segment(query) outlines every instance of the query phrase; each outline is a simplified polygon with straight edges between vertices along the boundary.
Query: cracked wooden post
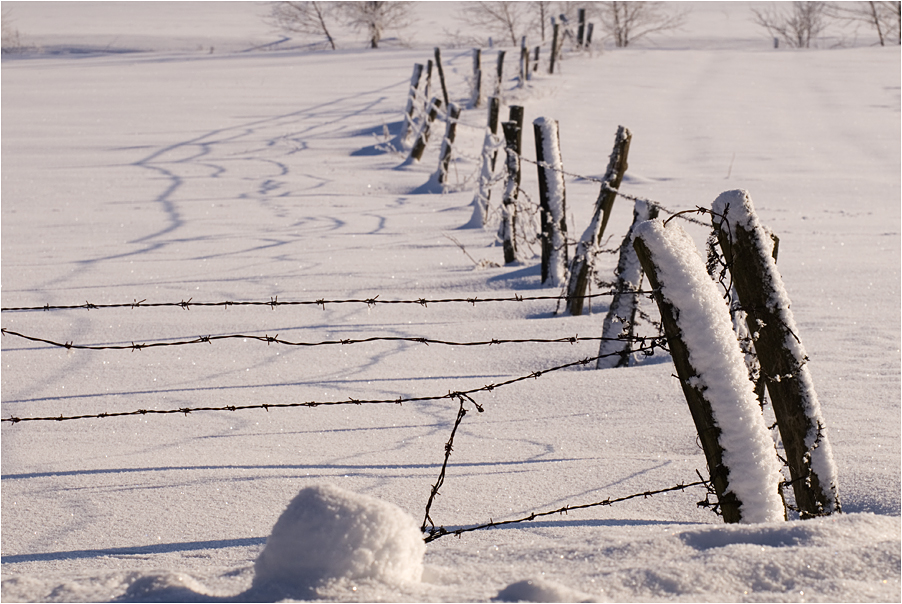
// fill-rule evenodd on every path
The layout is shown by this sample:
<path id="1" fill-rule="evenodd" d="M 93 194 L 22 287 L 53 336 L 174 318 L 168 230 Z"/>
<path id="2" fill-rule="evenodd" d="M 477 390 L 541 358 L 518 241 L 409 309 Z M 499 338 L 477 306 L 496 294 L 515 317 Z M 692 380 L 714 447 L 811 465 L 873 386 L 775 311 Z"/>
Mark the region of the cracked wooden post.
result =
<path id="1" fill-rule="evenodd" d="M 620 247 L 613 298 L 603 324 L 602 335 L 596 367 L 600 369 L 628 366 L 632 347 L 631 339 L 634 333 L 634 323 L 641 295 L 635 292 L 641 289 L 643 271 L 632 242 L 634 232 L 640 223 L 657 218 L 659 210 L 657 206 L 645 201 L 636 201 L 634 207 L 633 222 Z"/>
<path id="2" fill-rule="evenodd" d="M 841 512 L 835 468 L 823 418 L 807 365 L 808 359 L 798 334 L 787 294 L 773 258 L 773 242 L 759 222 L 748 193 L 743 190 L 731 190 L 719 195 L 712 207 L 712 220 L 750 331 L 782 438 L 797 506 L 803 519 Z"/>
<path id="3" fill-rule="evenodd" d="M 725 522 L 771 522 L 785 519 L 785 507 L 779 492 L 781 477 L 774 444 L 759 409 L 732 326 L 729 310 L 706 271 L 704 263 L 691 238 L 676 224 L 666 226 L 658 220 L 640 223 L 635 230 L 634 247 L 642 267 L 649 279 L 662 320 L 670 352 L 706 458 L 710 478 Z"/>
<path id="4" fill-rule="evenodd" d="M 580 240 L 571 265 L 567 294 L 567 311 L 574 316 L 583 314 L 584 296 L 587 289 L 598 246 L 601 242 L 616 195 L 610 188 L 616 189 L 620 186 L 624 174 L 627 169 L 627 160 L 631 137 L 630 130 L 619 125 L 610 159 L 596 203 L 592 220 Z"/>
<path id="5" fill-rule="evenodd" d="M 502 129 L 505 137 L 506 167 L 507 174 L 504 193 L 502 201 L 502 220 L 499 234 L 503 244 L 505 264 L 510 264 L 517 261 L 516 235 L 517 221 L 517 199 L 520 181 L 520 159 L 521 125 L 514 121 L 502 123 Z"/>
<path id="6" fill-rule="evenodd" d="M 541 117 L 533 121 L 534 129 L 540 199 L 541 283 L 556 287 L 565 282 L 568 260 L 566 212 L 566 197 L 559 137 L 559 126 L 557 121 Z"/>

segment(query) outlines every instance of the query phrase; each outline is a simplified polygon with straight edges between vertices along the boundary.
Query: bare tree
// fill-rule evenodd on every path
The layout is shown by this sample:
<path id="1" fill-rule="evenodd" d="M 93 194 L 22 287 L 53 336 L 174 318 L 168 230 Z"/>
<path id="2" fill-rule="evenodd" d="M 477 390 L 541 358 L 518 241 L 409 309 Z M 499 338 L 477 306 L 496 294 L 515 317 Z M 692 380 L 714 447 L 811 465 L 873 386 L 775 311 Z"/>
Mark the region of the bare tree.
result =
<path id="1" fill-rule="evenodd" d="M 10 53 L 20 51 L 22 46 L 18 29 L 14 27 L 10 9 L 2 11 L 2 53 Z"/>
<path id="2" fill-rule="evenodd" d="M 680 28 L 685 22 L 688 11 L 670 8 L 668 3 L 662 2 L 612 1 L 596 3 L 597 14 L 603 30 L 612 38 L 617 47 L 625 47 L 639 39 L 649 35 Z"/>
<path id="3" fill-rule="evenodd" d="M 521 37 L 526 34 L 533 24 L 532 3 L 522 2 L 490 1 L 492 2 L 470 2 L 464 3 L 459 16 L 469 25 L 476 28 L 488 30 L 510 40 L 511 44 L 516 46 L 519 42 Z M 540 3 L 540 8 L 547 8 L 548 2 Z"/>
<path id="4" fill-rule="evenodd" d="M 885 47 L 886 41 L 895 37 L 900 44 L 902 42 L 899 38 L 900 2 L 884 1 L 869 1 L 865 2 L 852 2 L 832 5 L 832 12 L 834 16 L 846 22 L 862 22 L 875 29 L 880 45 Z"/>
<path id="5" fill-rule="evenodd" d="M 412 2 L 372 1 L 363 2 L 341 2 L 340 5 L 347 23 L 356 29 L 367 29 L 369 43 L 371 48 L 377 48 L 386 30 L 393 29 L 397 30 L 402 29 L 410 25 L 412 13 Z"/>
<path id="6" fill-rule="evenodd" d="M 815 1 L 779 3 L 778 6 L 771 6 L 764 8 L 751 8 L 755 22 L 766 29 L 773 36 L 782 40 L 791 47 L 798 48 L 809 48 L 812 40 L 816 38 L 827 26 L 829 21 L 829 12 L 827 3 Z"/>
<path id="7" fill-rule="evenodd" d="M 330 24 L 338 20 L 338 6 L 335 2 L 308 1 L 302 2 L 282 1 L 274 3 L 270 16 L 270 21 L 284 31 L 325 37 L 332 50 L 336 49 L 335 39 L 330 32 Z"/>

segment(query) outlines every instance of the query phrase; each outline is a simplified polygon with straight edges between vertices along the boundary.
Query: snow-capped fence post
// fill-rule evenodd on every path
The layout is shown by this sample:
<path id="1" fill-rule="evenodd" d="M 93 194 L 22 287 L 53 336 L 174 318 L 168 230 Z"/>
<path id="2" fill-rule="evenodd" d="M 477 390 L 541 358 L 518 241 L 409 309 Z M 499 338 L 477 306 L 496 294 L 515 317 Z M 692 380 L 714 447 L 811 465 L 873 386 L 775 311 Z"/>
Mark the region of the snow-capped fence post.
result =
<path id="1" fill-rule="evenodd" d="M 565 185 L 559 137 L 559 126 L 557 121 L 541 117 L 533 121 L 534 129 L 540 199 L 541 249 L 541 283 L 555 287 L 560 286 L 566 278 L 566 271 L 568 260 L 567 246 L 566 203 Z"/>
<path id="2" fill-rule="evenodd" d="M 448 119 L 446 123 L 446 128 L 441 150 L 440 155 L 438 174 L 438 183 L 444 187 L 447 183 L 452 149 L 456 134 L 457 125 L 460 115 L 460 108 L 455 103 L 451 103 L 448 108 Z"/>
<path id="3" fill-rule="evenodd" d="M 430 135 L 431 125 L 435 119 L 442 102 L 440 99 L 433 97 L 430 103 L 428 112 L 422 125 L 416 141 L 413 146 L 407 161 L 420 161 Z"/>
<path id="4" fill-rule="evenodd" d="M 773 258 L 773 243 L 758 219 L 748 193 L 742 189 L 723 192 L 712 204 L 712 218 L 721 248 L 746 318 L 782 438 L 796 502 L 802 518 L 826 515 L 841 511 L 835 467 L 820 408 L 807 365 L 808 358 L 800 340 L 787 294 Z"/>
<path id="5" fill-rule="evenodd" d="M 639 260 L 652 286 L 675 367 L 706 458 L 710 478 L 724 522 L 771 522 L 785 520 L 785 507 L 778 489 L 782 478 L 774 444 L 759 408 L 732 325 L 728 308 L 710 277 L 692 239 L 676 224 L 665 226 L 659 219 L 638 224 L 634 233 L 634 245 Z"/>
<path id="6" fill-rule="evenodd" d="M 549 70 L 549 74 L 553 74 L 556 60 L 558 43 L 559 35 L 559 24 L 554 22 L 553 27 L 552 42 L 550 51 L 551 55 L 550 58 Z"/>
<path id="7" fill-rule="evenodd" d="M 435 61 L 438 73 L 443 96 L 444 106 L 448 107 L 450 102 L 445 80 L 442 63 L 441 62 L 441 52 L 439 47 L 435 47 L 434 50 Z"/>
<path id="8" fill-rule="evenodd" d="M 619 187 L 627 167 L 627 160 L 631 137 L 631 132 L 623 126 L 618 126 L 614 145 L 596 203 L 592 220 L 582 236 L 571 264 L 570 271 L 566 306 L 569 313 L 575 316 L 582 314 L 585 293 L 587 289 L 598 246 L 603 236 L 616 195 L 615 190 Z"/>
<path id="9" fill-rule="evenodd" d="M 405 121 L 402 132 L 399 138 L 401 145 L 406 146 L 409 142 L 414 123 L 413 117 L 419 84 L 424 68 L 423 64 L 415 63 L 413 73 L 411 79 L 407 105 L 405 112 Z"/>
<path id="10" fill-rule="evenodd" d="M 632 224 L 620 247 L 618 264 L 615 272 L 616 280 L 613 298 L 603 324 L 602 339 L 599 349 L 599 358 L 595 366 L 599 369 L 628 366 L 631 349 L 631 341 L 634 331 L 635 316 L 639 305 L 641 284 L 643 279 L 643 271 L 632 242 L 634 232 L 640 223 L 657 218 L 659 209 L 655 204 L 640 200 L 635 202 Z"/>
<path id="11" fill-rule="evenodd" d="M 478 108 L 482 102 L 482 91 L 481 87 L 482 81 L 481 54 L 481 50 L 476 47 L 473 51 L 473 79 L 472 94 L 470 104 L 470 108 Z"/>
<path id="12" fill-rule="evenodd" d="M 491 193 L 491 186 L 494 176 L 497 157 L 497 134 L 500 105 L 498 97 L 493 96 L 488 98 L 488 121 L 481 158 L 481 167 L 477 191 L 472 203 L 474 207 L 473 215 L 466 227 L 471 228 L 484 227 L 488 217 L 488 209 Z"/>
<path id="13" fill-rule="evenodd" d="M 517 209 L 517 202 L 520 180 L 520 154 L 522 122 L 510 121 L 502 123 L 502 127 L 505 139 L 506 163 L 506 177 L 504 194 L 502 200 L 502 217 L 499 235 L 503 243 L 503 248 L 505 264 L 510 264 L 517 261 L 516 237 Z"/>

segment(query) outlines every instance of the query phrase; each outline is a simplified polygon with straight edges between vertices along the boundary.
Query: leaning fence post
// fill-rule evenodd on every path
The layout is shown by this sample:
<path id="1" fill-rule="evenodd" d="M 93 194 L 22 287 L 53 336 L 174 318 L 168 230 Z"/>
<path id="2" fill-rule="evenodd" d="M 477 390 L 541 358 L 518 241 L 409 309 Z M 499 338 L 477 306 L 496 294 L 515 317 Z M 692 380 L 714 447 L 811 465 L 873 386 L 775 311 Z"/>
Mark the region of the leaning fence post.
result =
<path id="1" fill-rule="evenodd" d="M 807 365 L 808 358 L 801 342 L 787 295 L 772 255 L 773 243 L 758 220 L 748 193 L 743 190 L 731 190 L 719 195 L 712 207 L 712 220 L 740 302 L 747 315 L 747 324 L 755 339 L 754 344 L 784 446 L 797 506 L 802 518 L 826 515 L 841 511 L 837 485 L 836 471 L 819 404 Z"/>
<path id="2" fill-rule="evenodd" d="M 549 74 L 553 74 L 557 55 L 557 50 L 559 34 L 559 24 L 554 22 L 553 27 L 553 31 L 551 49 L 551 54 L 549 68 Z"/>
<path id="3" fill-rule="evenodd" d="M 586 34 L 585 45 L 587 47 L 591 46 L 592 38 L 594 27 L 594 23 L 589 22 L 587 26 L 587 30 Z"/>
<path id="4" fill-rule="evenodd" d="M 513 120 L 502 124 L 505 140 L 506 162 L 506 178 L 504 194 L 502 200 L 502 221 L 499 235 L 503 243 L 505 264 L 510 264 L 517 261 L 516 235 L 517 217 L 517 199 L 520 181 L 520 160 L 521 124 Z"/>
<path id="5" fill-rule="evenodd" d="M 433 98 L 430 103 L 429 110 L 422 125 L 418 136 L 412 148 L 407 161 L 420 161 L 430 135 L 431 125 L 438 113 L 439 108 L 442 104 L 441 99 Z"/>
<path id="6" fill-rule="evenodd" d="M 438 183 L 444 187 L 447 183 L 452 149 L 456 134 L 457 125 L 461 110 L 456 104 L 452 103 L 449 105 L 448 118 L 446 125 L 446 129 L 440 154 L 438 177 Z"/>
<path id="7" fill-rule="evenodd" d="M 710 476 L 725 523 L 771 522 L 785 520 L 785 508 L 778 489 L 782 478 L 775 448 L 757 403 L 732 326 L 728 308 L 710 277 L 692 239 L 676 224 L 665 226 L 659 219 L 642 223 L 635 230 L 634 245 L 642 267 L 649 278 L 661 316 L 672 358 L 706 458 Z"/>
<path id="8" fill-rule="evenodd" d="M 409 143 L 409 139 L 413 129 L 413 116 L 415 108 L 415 103 L 420 81 L 424 67 L 422 64 L 416 63 L 412 74 L 407 105 L 405 112 L 405 122 L 403 127 L 403 131 L 400 137 L 401 144 L 405 146 Z"/>
<path id="9" fill-rule="evenodd" d="M 639 305 L 641 284 L 643 279 L 643 271 L 632 242 L 634 232 L 639 224 L 657 217 L 659 208 L 650 202 L 639 200 L 634 204 L 633 222 L 620 247 L 613 298 L 603 324 L 602 339 L 599 349 L 599 358 L 595 366 L 599 369 L 628 366 L 631 349 L 631 341 L 634 331 L 635 316 Z"/>
<path id="10" fill-rule="evenodd" d="M 558 121 L 540 117 L 533 122 L 534 128 L 540 200 L 541 247 L 542 251 L 541 272 L 541 283 L 557 287 L 565 281 L 568 260 L 565 185 L 559 137 Z"/>
<path id="11" fill-rule="evenodd" d="M 444 103 L 445 108 L 449 106 L 449 97 L 446 85 L 441 59 L 441 54 L 439 46 L 434 48 L 435 61 L 441 85 Z"/>
<path id="12" fill-rule="evenodd" d="M 627 167 L 627 159 L 632 133 L 626 128 L 620 125 L 615 138 L 615 143 L 596 203 L 592 220 L 582 236 L 571 264 L 567 296 L 567 309 L 572 316 L 581 315 L 584 303 L 584 295 L 587 289 L 598 246 L 603 236 L 616 195 L 616 189 L 619 187 Z"/>
<path id="13" fill-rule="evenodd" d="M 470 108 L 477 108 L 481 105 L 482 99 L 482 92 L 481 87 L 482 79 L 481 56 L 481 50 L 476 47 L 473 51 L 473 82 L 472 95 L 470 103 Z"/>

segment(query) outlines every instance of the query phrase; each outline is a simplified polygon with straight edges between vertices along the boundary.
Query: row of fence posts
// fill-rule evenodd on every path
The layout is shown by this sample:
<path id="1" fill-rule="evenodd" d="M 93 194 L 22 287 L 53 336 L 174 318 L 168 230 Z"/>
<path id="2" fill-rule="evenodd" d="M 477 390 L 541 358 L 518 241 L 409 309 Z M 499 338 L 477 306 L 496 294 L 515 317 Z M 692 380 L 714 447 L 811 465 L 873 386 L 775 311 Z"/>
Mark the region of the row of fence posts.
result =
<path id="1" fill-rule="evenodd" d="M 764 387 L 768 391 L 784 448 L 796 505 L 802 519 L 841 511 L 831 451 L 803 351 L 775 263 L 775 240 L 758 223 L 748 193 L 732 191 L 721 195 L 712 208 L 713 226 L 745 318 L 744 333 L 751 335 L 752 362 L 759 364 L 761 379 L 751 387 L 762 402 Z M 693 365 L 693 354 L 678 319 L 687 309 L 676 307 L 664 292 L 668 286 L 659 269 L 661 260 L 646 242 L 642 226 L 658 220 L 659 207 L 641 199 L 634 204 L 633 221 L 619 249 L 613 297 L 604 322 L 597 368 L 628 366 L 642 280 L 647 275 L 654 294 L 671 354 L 702 445 L 721 514 L 727 522 L 738 522 L 750 516 L 739 493 L 731 487 L 728 459 L 745 445 L 723 442 L 723 411 L 712 405 L 705 383 L 719 376 L 703 376 L 704 368 Z M 541 281 L 548 286 L 566 286 L 566 311 L 573 316 L 582 314 L 586 292 L 595 272 L 594 263 L 627 167 L 632 134 L 624 126 L 619 126 L 589 225 L 576 246 L 573 258 L 568 258 L 565 185 L 557 121 L 542 117 L 533 121 L 539 186 L 541 261 Z M 502 123 L 505 174 L 498 234 L 507 265 L 518 261 L 518 196 L 520 191 L 524 107 L 510 106 L 508 120 Z M 488 97 L 488 118 L 471 226 L 485 226 L 498 155 L 498 133 L 504 51 L 498 53 L 494 95 Z M 445 185 L 460 108 L 449 101 L 439 48 L 435 48 L 435 64 L 442 88 L 442 98 L 430 97 L 410 152 L 410 160 L 420 160 L 441 107 L 446 107 L 446 129 L 440 154 L 439 183 Z M 415 104 L 424 67 L 415 65 L 401 139 L 408 140 L 414 129 Z M 481 106 L 481 52 L 473 53 L 474 81 L 470 107 Z M 529 77 L 529 56 L 524 41 L 521 47 L 521 83 Z M 550 64 L 553 69 L 558 41 L 554 35 Z M 431 61 L 427 68 L 427 92 L 432 70 Z M 723 312 L 730 316 L 730 305 L 723 304 Z"/>

